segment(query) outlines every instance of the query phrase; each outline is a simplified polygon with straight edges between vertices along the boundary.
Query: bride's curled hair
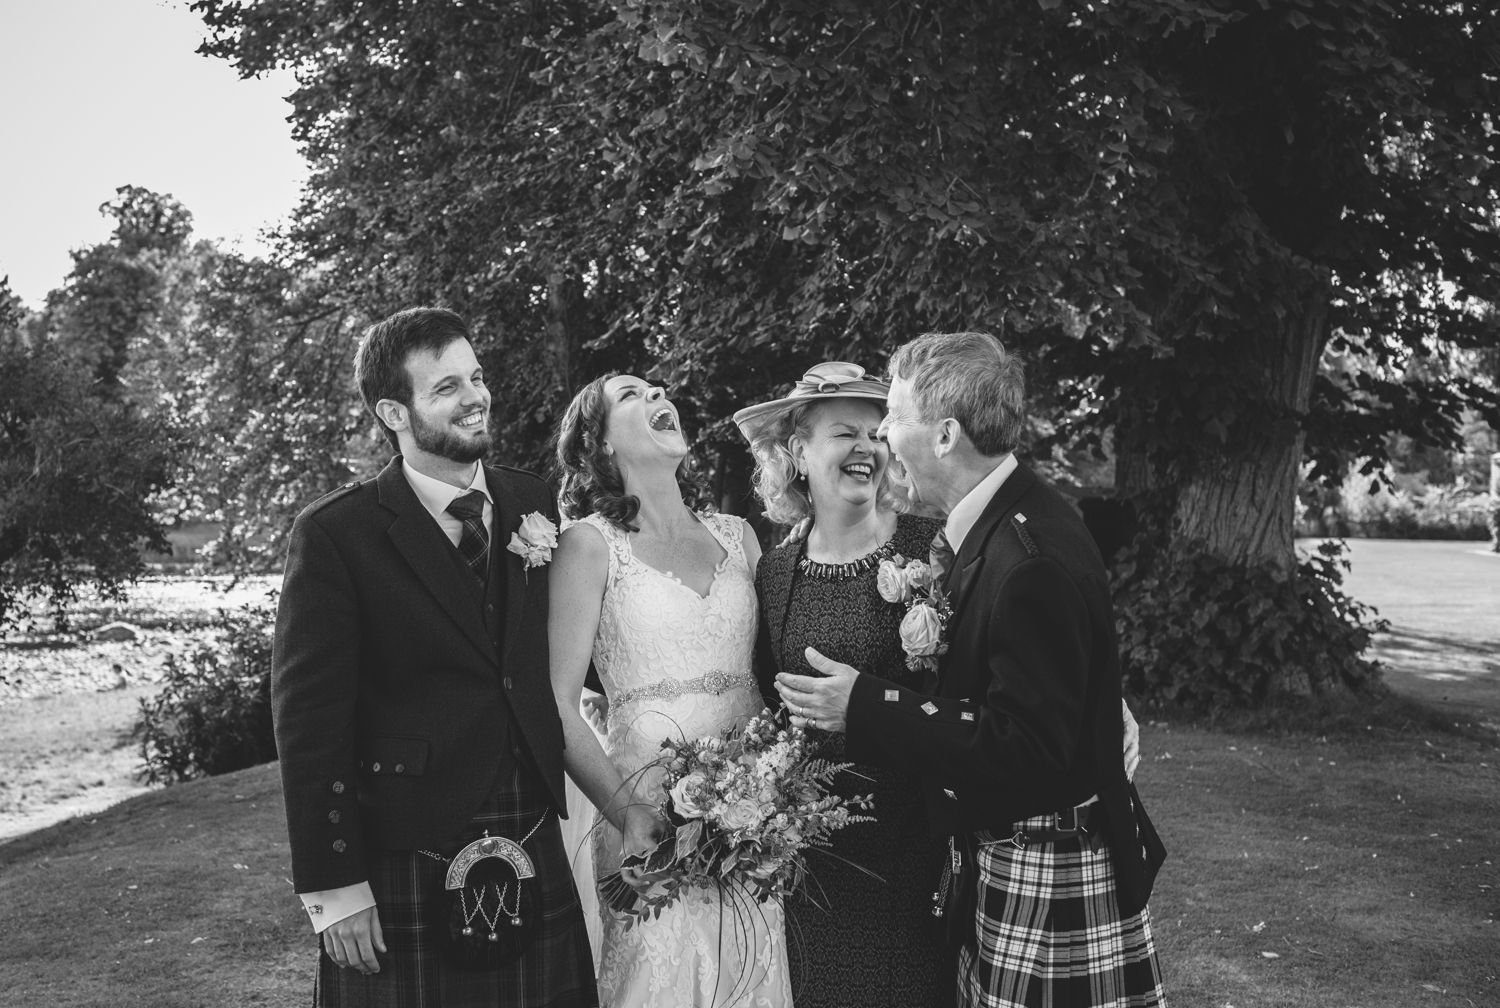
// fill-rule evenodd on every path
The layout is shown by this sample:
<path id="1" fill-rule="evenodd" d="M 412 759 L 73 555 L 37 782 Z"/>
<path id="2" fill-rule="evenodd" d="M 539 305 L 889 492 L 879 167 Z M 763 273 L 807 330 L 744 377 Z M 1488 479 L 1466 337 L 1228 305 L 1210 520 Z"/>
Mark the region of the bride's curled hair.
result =
<path id="1" fill-rule="evenodd" d="M 623 479 L 610 454 L 605 451 L 605 430 L 608 413 L 608 402 L 604 390 L 605 383 L 619 373 L 611 372 L 595 379 L 579 390 L 565 411 L 556 439 L 556 461 L 561 481 L 560 506 L 563 517 L 575 520 L 597 513 L 622 530 L 629 532 L 640 531 L 634 523 L 639 510 L 639 498 L 626 494 Z M 711 497 L 705 482 L 688 454 L 676 469 L 676 479 L 684 504 L 694 512 L 712 511 Z"/>

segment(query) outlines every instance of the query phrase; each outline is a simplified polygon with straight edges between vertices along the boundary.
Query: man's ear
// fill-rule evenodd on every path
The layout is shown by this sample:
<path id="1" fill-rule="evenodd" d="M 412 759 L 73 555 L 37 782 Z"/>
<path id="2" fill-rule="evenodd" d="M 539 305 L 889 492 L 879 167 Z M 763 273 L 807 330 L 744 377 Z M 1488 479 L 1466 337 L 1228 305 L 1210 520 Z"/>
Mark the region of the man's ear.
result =
<path id="1" fill-rule="evenodd" d="M 403 403 L 390 399 L 381 399 L 375 405 L 375 411 L 377 415 L 386 426 L 393 431 L 403 431 L 409 429 L 409 410 Z"/>
<path id="2" fill-rule="evenodd" d="M 945 457 L 957 448 L 960 440 L 964 436 L 961 425 L 955 418 L 947 418 L 940 421 L 937 425 L 934 446 L 934 455 L 938 458 Z"/>

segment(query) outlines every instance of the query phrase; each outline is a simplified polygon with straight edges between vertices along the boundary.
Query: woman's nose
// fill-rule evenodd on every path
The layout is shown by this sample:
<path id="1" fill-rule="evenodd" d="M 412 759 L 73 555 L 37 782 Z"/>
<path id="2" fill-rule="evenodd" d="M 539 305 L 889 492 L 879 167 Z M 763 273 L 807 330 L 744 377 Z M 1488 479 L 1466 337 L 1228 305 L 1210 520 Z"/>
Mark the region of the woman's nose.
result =
<path id="1" fill-rule="evenodd" d="M 647 398 L 651 401 L 655 401 L 664 398 L 665 392 L 663 388 L 653 386 L 648 389 Z"/>

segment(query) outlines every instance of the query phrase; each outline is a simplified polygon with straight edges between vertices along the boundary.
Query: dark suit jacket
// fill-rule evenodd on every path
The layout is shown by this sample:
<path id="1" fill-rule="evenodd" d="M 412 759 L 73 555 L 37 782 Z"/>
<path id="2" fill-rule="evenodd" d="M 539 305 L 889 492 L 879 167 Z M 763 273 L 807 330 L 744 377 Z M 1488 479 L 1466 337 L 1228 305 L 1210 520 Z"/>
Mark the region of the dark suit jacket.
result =
<path id="1" fill-rule="evenodd" d="M 1015 821 L 1063 810 L 1098 794 L 1118 876 L 1122 908 L 1127 915 L 1144 906 L 1164 850 L 1122 768 L 1121 681 L 1109 585 L 1101 557 L 1081 519 L 1060 495 L 1021 465 L 1006 479 L 962 544 L 947 582 L 954 614 L 945 633 L 949 648 L 921 695 L 868 675 L 859 676 L 851 697 L 846 735 L 848 759 L 920 773 L 934 832 L 953 836 L 983 829 L 1008 836 Z"/>
<path id="2" fill-rule="evenodd" d="M 415 849 L 440 845 L 457 835 L 499 780 L 520 762 L 540 777 L 560 815 L 565 813 L 561 724 L 550 685 L 547 634 L 547 565 L 524 572 L 521 558 L 505 549 L 525 514 L 538 511 L 556 522 L 554 496 L 544 481 L 524 471 L 486 466 L 485 475 L 495 505 L 487 595 L 411 488 L 398 455 L 374 481 L 349 484 L 308 507 L 294 523 L 278 612 L 272 671 L 272 703 L 292 852 L 295 891 L 326 891 L 367 880 L 366 848 Z"/>

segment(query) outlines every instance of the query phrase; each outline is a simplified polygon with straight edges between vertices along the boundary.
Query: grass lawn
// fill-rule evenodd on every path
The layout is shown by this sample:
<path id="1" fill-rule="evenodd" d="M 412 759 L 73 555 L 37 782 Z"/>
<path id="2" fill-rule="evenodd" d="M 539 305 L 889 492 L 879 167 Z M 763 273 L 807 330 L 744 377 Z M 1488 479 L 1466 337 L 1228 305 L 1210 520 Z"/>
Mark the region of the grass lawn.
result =
<path id="1" fill-rule="evenodd" d="M 1386 666 L 1386 683 L 1402 694 L 1416 698 L 1466 723 L 1487 723 L 1500 732 L 1500 555 L 1489 551 L 1489 543 L 1400 540 L 1347 539 L 1352 567 L 1343 586 L 1353 597 L 1378 608 L 1380 615 L 1391 623 L 1391 632 L 1378 636 L 1371 654 Z"/>
<path id="2" fill-rule="evenodd" d="M 1500 752 L 1492 742 L 1379 730 L 1327 741 L 1234 734 L 1183 725 L 1146 725 L 1140 786 L 1171 851 L 1151 906 L 1172 1004 L 1186 1008 L 1500 1005 L 1500 924 L 1495 923 L 1500 881 Z M 273 765 L 142 795 L 89 819 L 71 820 L 0 846 L 0 978 L 7 1007 L 302 1005 L 310 998 L 314 943 L 289 883 L 278 783 Z"/>
<path id="3" fill-rule="evenodd" d="M 1341 730 L 1280 736 L 1177 721 L 1142 726 L 1145 760 L 1137 782 L 1170 850 L 1151 906 L 1171 1004 L 1179 1008 L 1353 1008 L 1500 1005 L 1500 754 L 1494 733 L 1467 725 L 1500 725 L 1500 558 L 1473 553 L 1485 544 L 1352 540 L 1354 568 L 1346 587 L 1394 623 L 1377 647 L 1392 686 L 1466 725 L 1462 734 L 1432 729 L 1433 719 L 1391 704 L 1370 730 L 1344 716 Z M 0 1006 L 9 1007 L 305 1005 L 309 1002 L 316 944 L 291 887 L 278 781 L 274 765 L 143 794 L 96 814 L 88 804 L 135 751 L 118 745 L 138 689 L 0 704 L 0 757 L 11 771 L 0 791 L 0 814 L 50 796 L 83 815 L 0 844 Z"/>

